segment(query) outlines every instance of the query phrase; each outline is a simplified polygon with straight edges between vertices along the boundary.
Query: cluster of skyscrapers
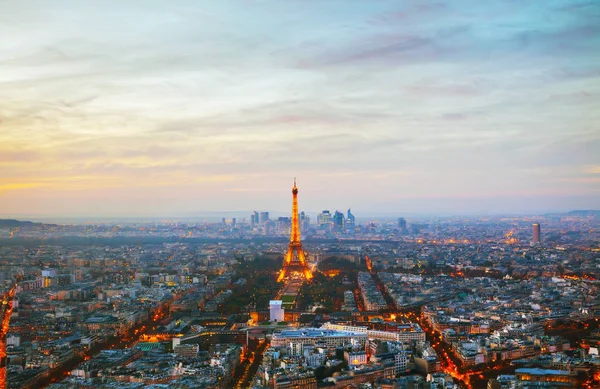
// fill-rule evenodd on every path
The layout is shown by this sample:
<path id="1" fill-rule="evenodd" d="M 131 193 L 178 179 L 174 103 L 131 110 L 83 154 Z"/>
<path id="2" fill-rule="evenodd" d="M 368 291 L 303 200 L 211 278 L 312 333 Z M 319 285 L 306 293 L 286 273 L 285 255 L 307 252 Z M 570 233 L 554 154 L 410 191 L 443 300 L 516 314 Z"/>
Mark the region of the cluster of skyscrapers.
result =
<path id="1" fill-rule="evenodd" d="M 251 224 L 253 225 L 262 224 L 268 221 L 269 219 L 269 212 L 258 212 L 254 211 L 250 218 Z"/>
<path id="2" fill-rule="evenodd" d="M 323 210 L 317 215 L 316 226 L 319 229 L 343 233 L 350 233 L 354 231 L 356 227 L 356 219 L 349 208 L 346 214 L 337 210 L 332 214 L 330 210 Z M 291 226 L 291 218 L 287 217 L 280 217 L 273 219 L 269 219 L 269 212 L 260 212 L 254 211 L 250 216 L 250 222 L 251 226 L 268 226 L 285 228 Z M 299 223 L 301 231 L 306 232 L 311 222 L 310 216 L 303 211 L 298 214 Z"/>
<path id="3" fill-rule="evenodd" d="M 336 210 L 332 216 L 330 210 L 324 210 L 317 215 L 317 225 L 322 228 L 330 228 L 337 232 L 352 231 L 355 229 L 355 216 L 351 213 L 351 209 L 348 209 L 346 217 L 341 211 Z"/>

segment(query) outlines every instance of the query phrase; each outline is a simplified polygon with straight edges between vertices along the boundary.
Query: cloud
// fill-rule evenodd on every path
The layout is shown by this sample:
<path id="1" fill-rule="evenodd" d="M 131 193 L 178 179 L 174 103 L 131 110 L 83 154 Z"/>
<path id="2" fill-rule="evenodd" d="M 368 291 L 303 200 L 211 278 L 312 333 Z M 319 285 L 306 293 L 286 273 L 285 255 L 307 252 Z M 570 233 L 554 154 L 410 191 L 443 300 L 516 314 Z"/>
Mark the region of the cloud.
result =
<path id="1" fill-rule="evenodd" d="M 264 2 L 242 3 L 181 1 L 174 3 L 124 1 L 92 4 L 67 0 L 57 0 L 50 5 L 34 1 L 33 5 L 6 4 L 0 18 L 0 35 L 12 38 L 0 41 L 0 183 L 3 198 L 0 213 L 28 209 L 24 199 L 52 210 L 61 194 L 81 209 L 103 209 L 100 194 L 113 199 L 110 208 L 128 211 L 117 203 L 137 197 L 136 210 L 150 209 L 153 201 L 164 202 L 165 209 L 182 212 L 197 205 L 196 197 L 202 197 L 206 208 L 232 209 L 242 200 L 270 207 L 278 205 L 277 188 L 287 188 L 293 175 L 303 175 L 305 196 L 318 192 L 312 203 L 346 201 L 354 208 L 367 208 L 381 195 L 377 207 L 395 206 L 391 193 L 402 193 L 402 198 L 480 195 L 573 194 L 572 205 L 599 189 L 588 170 L 600 165 L 598 158 L 600 75 L 600 29 L 596 21 L 600 10 L 596 2 L 513 2 L 386 1 Z M 352 180 L 356 190 L 341 191 Z"/>
<path id="2" fill-rule="evenodd" d="M 586 169 L 585 172 L 591 174 L 600 174 L 600 166 L 591 166 Z"/>
<path id="3" fill-rule="evenodd" d="M 0 149 L 0 166 L 5 165 L 12 165 L 24 163 L 37 159 L 40 155 L 39 151 L 35 150 L 26 150 L 4 149 Z"/>

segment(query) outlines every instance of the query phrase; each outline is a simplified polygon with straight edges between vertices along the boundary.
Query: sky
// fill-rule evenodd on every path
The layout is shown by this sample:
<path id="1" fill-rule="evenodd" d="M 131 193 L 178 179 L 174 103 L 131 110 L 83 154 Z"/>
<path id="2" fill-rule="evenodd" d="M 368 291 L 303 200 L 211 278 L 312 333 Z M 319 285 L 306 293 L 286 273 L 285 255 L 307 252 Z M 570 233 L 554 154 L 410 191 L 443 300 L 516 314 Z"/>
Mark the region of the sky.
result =
<path id="1" fill-rule="evenodd" d="M 298 178 L 300 210 L 351 209 L 355 215 L 421 213 L 425 214 L 530 213 L 600 208 L 600 2 L 596 0 L 414 0 L 398 1 L 376 0 L 177 0 L 86 0 L 0 1 L 0 217 L 187 216 L 207 212 L 266 210 L 289 213 L 293 176 Z"/>

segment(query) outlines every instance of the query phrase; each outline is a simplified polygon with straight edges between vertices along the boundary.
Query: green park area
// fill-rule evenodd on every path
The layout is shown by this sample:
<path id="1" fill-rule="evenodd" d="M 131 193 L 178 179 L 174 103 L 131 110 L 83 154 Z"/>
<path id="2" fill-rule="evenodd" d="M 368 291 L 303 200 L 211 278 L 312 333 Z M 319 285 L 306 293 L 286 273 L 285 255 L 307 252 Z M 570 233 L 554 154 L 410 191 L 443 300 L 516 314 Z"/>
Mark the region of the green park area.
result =
<path id="1" fill-rule="evenodd" d="M 285 295 L 281 296 L 282 305 L 284 309 L 294 309 L 295 307 L 296 296 L 290 295 Z"/>
<path id="2" fill-rule="evenodd" d="M 307 310 L 310 305 L 319 304 L 323 306 L 316 311 L 318 313 L 327 313 L 342 310 L 344 292 L 348 290 L 355 290 L 357 283 L 357 275 L 359 271 L 367 269 L 364 265 L 360 265 L 338 257 L 330 257 L 320 263 L 312 281 L 303 285 L 298 295 L 297 304 L 299 310 Z"/>
<path id="3" fill-rule="evenodd" d="M 343 303 L 344 291 L 356 289 L 357 271 L 366 270 L 366 267 L 339 257 L 330 257 L 319 263 L 318 269 L 314 274 L 313 280 L 303 284 L 297 296 L 284 294 L 281 298 L 284 309 L 291 309 L 306 310 L 310 305 L 319 304 L 323 306 L 318 312 L 328 312 L 339 311 Z M 276 282 L 276 277 L 281 265 L 282 258 L 274 258 L 258 257 L 252 261 L 244 261 L 237 264 L 235 268 L 234 281 L 242 278 L 246 280 L 245 284 L 232 288 L 233 294 L 226 302 L 219 306 L 219 311 L 223 313 L 246 313 L 254 305 L 259 310 L 267 310 L 270 302 L 277 294 L 283 284 Z"/>
<path id="4" fill-rule="evenodd" d="M 295 300 L 295 296 L 285 295 L 281 297 L 282 302 L 285 304 L 289 304 L 294 302 Z"/>
<path id="5" fill-rule="evenodd" d="M 276 258 L 274 259 L 262 257 L 258 257 L 254 260 L 241 262 L 234 269 L 235 273 L 234 280 L 242 278 L 246 280 L 245 284 L 234 288 L 232 296 L 224 304 L 220 305 L 219 310 L 222 313 L 246 313 L 251 305 L 255 304 L 258 309 L 268 309 L 269 302 L 277 293 L 281 286 L 276 280 L 276 275 L 281 265 L 281 259 Z"/>

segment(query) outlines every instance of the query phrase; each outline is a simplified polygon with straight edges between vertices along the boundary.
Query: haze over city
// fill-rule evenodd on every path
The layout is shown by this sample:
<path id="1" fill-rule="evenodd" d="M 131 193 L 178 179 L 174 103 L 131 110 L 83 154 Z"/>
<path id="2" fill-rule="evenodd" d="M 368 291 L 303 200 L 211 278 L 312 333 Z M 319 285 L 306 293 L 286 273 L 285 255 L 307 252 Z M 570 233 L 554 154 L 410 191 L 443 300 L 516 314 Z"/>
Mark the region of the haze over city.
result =
<path id="1" fill-rule="evenodd" d="M 184 216 L 210 211 L 249 211 L 257 208 L 289 213 L 287 193 L 293 177 L 297 175 L 301 194 L 300 208 L 313 213 L 328 207 L 351 208 L 361 215 L 421 213 L 425 214 L 528 213 L 600 208 L 600 4 L 592 1 L 351 1 L 113 1 L 91 2 L 56 0 L 0 3 L 0 37 L 0 66 L 0 216 Z"/>
<path id="2" fill-rule="evenodd" d="M 599 0 L 118 0 L 0 0 L 0 389 L 586 389 L 600 388 L 600 6 Z"/>

